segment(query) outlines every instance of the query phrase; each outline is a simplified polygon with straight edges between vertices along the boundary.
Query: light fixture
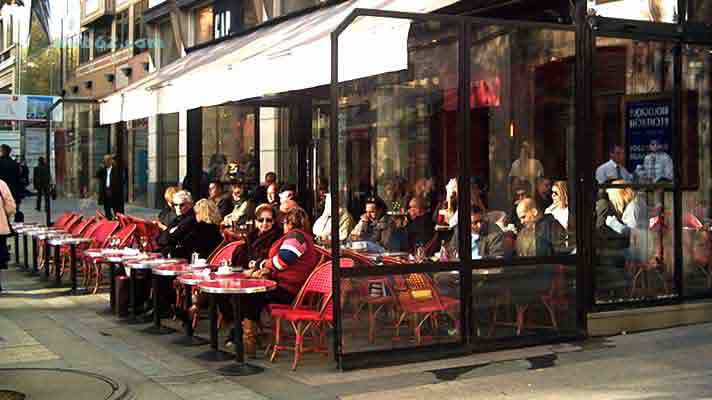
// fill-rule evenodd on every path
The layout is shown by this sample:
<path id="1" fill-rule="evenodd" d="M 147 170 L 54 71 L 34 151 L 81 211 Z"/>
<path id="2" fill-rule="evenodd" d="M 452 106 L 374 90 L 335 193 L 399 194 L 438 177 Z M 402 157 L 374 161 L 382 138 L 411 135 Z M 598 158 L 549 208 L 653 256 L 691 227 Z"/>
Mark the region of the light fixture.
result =
<path id="1" fill-rule="evenodd" d="M 510 138 L 513 138 L 514 136 L 515 127 L 514 126 L 514 122 L 512 121 L 511 120 L 509 130 L 509 134 Z"/>

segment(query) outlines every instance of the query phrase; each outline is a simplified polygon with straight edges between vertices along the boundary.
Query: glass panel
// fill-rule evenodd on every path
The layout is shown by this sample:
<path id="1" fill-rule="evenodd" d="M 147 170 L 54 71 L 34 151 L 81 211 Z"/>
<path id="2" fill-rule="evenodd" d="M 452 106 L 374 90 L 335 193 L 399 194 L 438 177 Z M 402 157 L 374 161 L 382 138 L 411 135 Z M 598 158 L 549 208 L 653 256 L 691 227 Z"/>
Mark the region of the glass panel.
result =
<path id="1" fill-rule="evenodd" d="M 105 23 L 98 24 L 94 29 L 94 52 L 93 57 L 97 58 L 105 54 L 106 54 L 112 50 L 112 30 L 111 23 L 103 22 Z"/>
<path id="2" fill-rule="evenodd" d="M 492 235 L 508 238 L 490 255 L 484 242 L 480 246 L 485 254 L 473 251 L 473 257 L 528 257 L 570 254 L 575 250 L 574 177 L 574 134 L 575 38 L 573 32 L 544 29 L 485 27 L 475 26 L 471 54 L 471 83 L 470 96 L 472 171 L 472 206 L 485 210 L 483 226 Z M 455 112 L 455 103 L 449 106 Z"/>
<path id="3" fill-rule="evenodd" d="M 206 7 L 199 8 L 195 10 L 194 28 L 195 34 L 195 43 L 196 45 L 207 42 L 213 39 L 213 10 L 212 6 L 204 6 Z"/>
<path id="4" fill-rule="evenodd" d="M 313 166 L 314 170 L 312 175 L 314 179 L 312 186 L 316 188 L 314 195 L 313 205 L 315 204 L 313 215 L 318 216 L 322 215 L 327 201 L 326 198 L 329 192 L 330 173 L 331 169 L 330 156 L 330 129 L 329 131 L 330 112 L 328 103 L 318 105 L 314 108 L 313 121 L 312 125 L 313 133 Z"/>
<path id="5" fill-rule="evenodd" d="M 498 339 L 516 336 L 540 336 L 570 334 L 576 333 L 576 266 L 552 265 L 534 265 L 473 270 L 473 315 L 474 329 L 473 336 L 483 339 Z"/>
<path id="6" fill-rule="evenodd" d="M 207 173 L 209 181 L 218 180 L 226 181 L 236 179 L 253 185 L 257 183 L 257 165 L 255 157 L 255 139 L 256 109 L 252 107 L 240 106 L 231 104 L 223 106 L 208 107 L 203 109 L 203 168 Z"/>
<path id="7" fill-rule="evenodd" d="M 688 0 L 689 2 L 688 18 L 692 21 L 707 23 L 712 22 L 712 3 L 707 0 Z"/>
<path id="8" fill-rule="evenodd" d="M 148 8 L 148 0 L 141 0 L 133 4 L 134 14 L 134 28 L 133 33 L 134 53 L 138 54 L 145 51 L 149 48 L 147 29 L 143 16 L 143 12 Z"/>
<path id="9" fill-rule="evenodd" d="M 158 115 L 158 123 L 157 136 L 159 139 L 158 147 L 159 171 L 158 179 L 160 184 L 159 187 L 163 188 L 171 185 L 175 185 L 179 183 L 179 143 L 178 122 L 179 116 L 177 112 L 173 114 Z M 200 195 L 207 195 L 206 192 Z"/>
<path id="10" fill-rule="evenodd" d="M 131 163 L 132 185 L 133 201 L 135 204 L 148 207 L 148 175 L 146 171 L 148 171 L 148 119 L 142 119 L 140 120 L 132 121 L 131 138 Z"/>
<path id="11" fill-rule="evenodd" d="M 683 148 L 687 150 L 682 153 L 683 176 L 686 180 L 686 184 L 683 188 L 682 233 L 684 286 L 685 295 L 709 293 L 712 288 L 712 234 L 710 229 L 712 225 L 711 213 L 712 181 L 710 147 L 712 143 L 712 136 L 710 132 L 710 89 L 712 81 L 712 47 L 686 45 L 683 51 Z"/>
<path id="12" fill-rule="evenodd" d="M 673 132 L 672 107 L 673 71 L 672 44 L 663 42 L 637 41 L 614 38 L 598 38 L 595 51 L 594 80 L 594 132 L 593 143 L 595 175 L 598 187 L 595 211 L 594 241 L 595 245 L 595 300 L 600 303 L 605 303 L 672 296 L 673 271 L 673 200 L 671 184 L 674 172 L 671 151 Z"/>
<path id="13" fill-rule="evenodd" d="M 389 253 L 409 263 L 431 260 L 447 262 L 457 260 L 457 240 L 452 239 L 458 220 L 457 204 L 458 142 L 456 109 L 458 74 L 458 26 L 434 22 L 427 23 L 398 19 L 364 17 L 356 20 L 339 38 L 339 76 L 343 80 L 339 87 L 339 180 L 341 187 L 340 236 L 345 254 L 357 253 L 356 260 L 366 265 L 381 261 L 380 257 Z M 376 71 L 361 60 L 379 56 L 381 63 Z M 317 236 L 328 241 L 330 231 L 328 227 Z M 373 40 L 368 40 L 367 35 L 374 35 Z"/>
<path id="14" fill-rule="evenodd" d="M 657 22 L 674 23 L 678 21 L 677 0 L 588 0 L 589 5 L 588 9 L 593 9 L 597 15 L 606 17 Z"/>
<path id="15" fill-rule="evenodd" d="M 160 32 L 160 62 L 161 66 L 166 66 L 180 57 L 177 47 L 171 22 L 172 21 L 168 20 L 167 21 L 161 22 L 159 26 Z"/>
<path id="16" fill-rule="evenodd" d="M 460 342 L 462 334 L 460 328 L 459 274 L 453 270 L 432 275 L 426 273 L 397 275 L 381 277 L 350 278 L 341 280 L 342 322 L 343 320 L 342 349 L 344 354 L 374 350 L 386 350 L 427 345 Z"/>

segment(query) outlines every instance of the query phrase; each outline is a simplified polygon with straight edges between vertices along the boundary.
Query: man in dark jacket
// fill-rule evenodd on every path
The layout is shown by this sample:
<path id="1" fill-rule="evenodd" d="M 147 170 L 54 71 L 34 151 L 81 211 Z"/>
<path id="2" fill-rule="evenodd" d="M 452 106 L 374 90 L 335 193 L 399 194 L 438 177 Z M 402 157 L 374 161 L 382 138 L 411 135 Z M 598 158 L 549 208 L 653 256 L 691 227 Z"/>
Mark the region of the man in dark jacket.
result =
<path id="1" fill-rule="evenodd" d="M 506 234 L 497 224 L 488 222 L 484 212 L 480 207 L 474 206 L 471 210 L 471 252 L 473 260 L 488 258 L 512 258 L 513 249 L 506 238 Z M 459 237 L 458 232 L 456 229 L 450 242 L 448 250 L 452 252 L 457 251 L 459 244 Z"/>
<path id="2" fill-rule="evenodd" d="M 10 146 L 4 144 L 0 146 L 0 178 L 7 184 L 16 203 L 17 207 L 17 211 L 15 215 L 15 222 L 22 222 L 23 217 L 20 208 L 21 201 L 24 196 L 20 182 L 21 172 L 19 164 L 10 157 L 12 150 Z"/>
<path id="3" fill-rule="evenodd" d="M 434 224 L 431 217 L 428 213 L 426 207 L 425 199 L 421 197 L 412 197 L 409 202 L 407 211 L 408 215 L 407 225 L 405 228 L 407 239 L 408 247 L 407 251 L 412 251 L 419 245 L 424 246 L 434 237 Z"/>
<path id="4" fill-rule="evenodd" d="M 38 164 L 33 171 L 33 184 L 37 194 L 36 210 L 40 212 L 42 200 L 48 193 L 50 189 L 50 184 L 51 180 L 50 169 L 44 157 L 39 157 Z M 47 209 L 47 204 L 45 204 L 45 209 Z"/>
<path id="5" fill-rule="evenodd" d="M 544 214 L 538 209 L 534 200 L 530 198 L 526 198 L 518 204 L 516 211 L 523 227 L 517 237 L 516 246 L 518 257 L 537 257 L 552 256 L 566 252 L 565 246 L 566 238 L 566 231 L 556 219 L 550 214 Z"/>
<path id="6" fill-rule="evenodd" d="M 233 208 L 233 203 L 231 193 L 225 193 L 224 188 L 222 182 L 218 181 L 214 181 L 209 184 L 209 200 L 213 202 L 218 209 L 221 218 L 223 218 L 232 212 Z"/>
<path id="7" fill-rule="evenodd" d="M 104 166 L 100 168 L 96 175 L 98 182 L 99 203 L 104 205 L 105 216 L 110 219 L 113 218 L 113 214 L 117 212 L 124 213 L 124 181 L 125 173 L 120 165 L 114 159 L 112 155 L 104 155 Z"/>
<path id="8" fill-rule="evenodd" d="M 196 217 L 193 208 L 193 202 L 190 193 L 186 191 L 180 191 L 173 195 L 173 204 L 177 217 L 160 235 L 157 242 L 161 253 L 165 256 L 169 254 L 175 257 L 182 257 L 189 258 L 191 254 L 185 254 L 190 251 L 186 249 L 186 240 L 194 229 L 197 223 Z"/>

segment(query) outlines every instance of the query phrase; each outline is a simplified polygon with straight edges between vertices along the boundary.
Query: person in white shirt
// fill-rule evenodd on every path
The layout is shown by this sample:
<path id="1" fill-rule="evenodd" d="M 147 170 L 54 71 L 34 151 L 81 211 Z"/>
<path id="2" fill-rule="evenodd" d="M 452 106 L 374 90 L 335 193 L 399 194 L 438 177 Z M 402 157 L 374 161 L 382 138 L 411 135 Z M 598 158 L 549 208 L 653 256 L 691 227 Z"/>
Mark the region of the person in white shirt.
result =
<path id="1" fill-rule="evenodd" d="M 112 155 L 108 154 L 104 156 L 104 166 L 97 172 L 96 177 L 99 182 L 99 201 L 104 207 L 104 211 L 107 218 L 112 219 L 115 213 L 124 213 L 124 171 L 121 166 Z"/>
<path id="2" fill-rule="evenodd" d="M 520 152 L 520 157 L 513 162 L 509 175 L 510 179 L 515 178 L 519 178 L 527 181 L 534 182 L 536 178 L 544 176 L 544 169 L 542 163 L 538 160 L 532 157 L 533 152 L 531 147 L 528 142 L 524 141 L 521 145 Z"/>
<path id="3" fill-rule="evenodd" d="M 657 183 L 660 181 L 664 181 L 673 182 L 673 160 L 668 154 L 663 151 L 663 146 L 656 140 L 650 140 L 650 147 L 651 153 L 645 156 L 643 163 L 643 170 L 642 174 L 652 183 Z"/>
<path id="4" fill-rule="evenodd" d="M 596 171 L 595 176 L 599 184 L 605 184 L 615 180 L 621 180 L 632 181 L 634 176 L 624 167 L 625 157 L 625 151 L 622 145 L 615 144 L 610 147 L 609 155 L 611 159 L 599 166 Z"/>
<path id="5" fill-rule="evenodd" d="M 557 181 L 553 184 L 552 191 L 552 197 L 553 203 L 543 212 L 546 214 L 550 214 L 561 224 L 564 229 L 568 229 L 569 208 L 568 207 L 568 193 L 566 181 Z"/>

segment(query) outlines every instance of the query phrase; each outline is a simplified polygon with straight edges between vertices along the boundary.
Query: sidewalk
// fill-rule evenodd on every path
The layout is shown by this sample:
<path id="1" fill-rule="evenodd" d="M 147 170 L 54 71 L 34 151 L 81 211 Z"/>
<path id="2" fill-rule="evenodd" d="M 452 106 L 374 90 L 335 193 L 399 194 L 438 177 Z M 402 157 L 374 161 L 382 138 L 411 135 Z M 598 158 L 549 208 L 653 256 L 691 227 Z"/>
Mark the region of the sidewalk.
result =
<path id="1" fill-rule="evenodd" d="M 20 390 L 32 394 L 32 400 L 93 399 L 108 398 L 217 400 L 226 399 L 382 399 L 386 400 L 415 399 L 685 399 L 712 398 L 712 324 L 700 325 L 572 343 L 478 354 L 446 360 L 346 372 L 338 372 L 330 359 L 315 354 L 307 355 L 296 372 L 290 372 L 291 355 L 287 351 L 273 365 L 260 357 L 253 363 L 267 367 L 263 374 L 239 378 L 219 376 L 214 370 L 230 362 L 203 362 L 198 357 L 208 346 L 183 347 L 172 343 L 182 332 L 155 337 L 144 332 L 148 324 L 126 325 L 114 317 L 102 314 L 108 303 L 108 294 L 66 296 L 63 289 L 47 289 L 45 283 L 11 270 L 10 292 L 0 293 L 0 389 Z M 205 338 L 208 329 L 202 324 L 197 333 Z M 179 329 L 177 322 L 164 319 L 165 324 Z M 43 368 L 29 371 L 16 368 Z"/>

